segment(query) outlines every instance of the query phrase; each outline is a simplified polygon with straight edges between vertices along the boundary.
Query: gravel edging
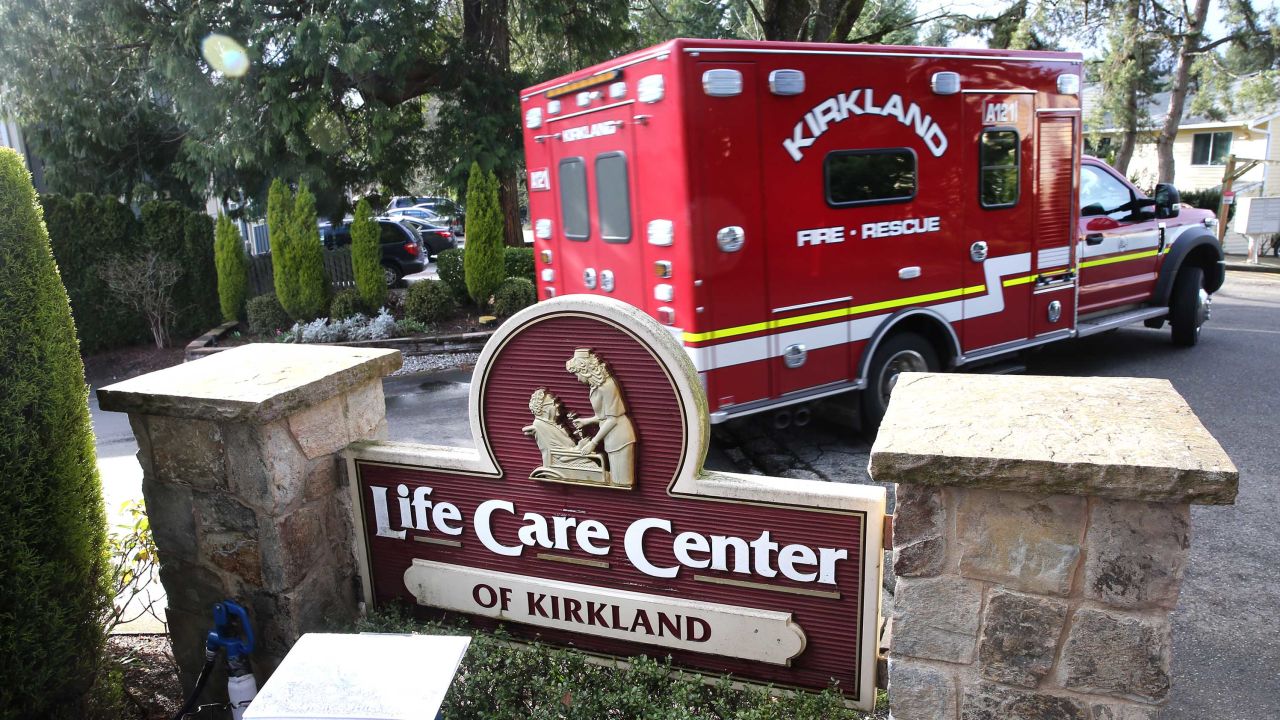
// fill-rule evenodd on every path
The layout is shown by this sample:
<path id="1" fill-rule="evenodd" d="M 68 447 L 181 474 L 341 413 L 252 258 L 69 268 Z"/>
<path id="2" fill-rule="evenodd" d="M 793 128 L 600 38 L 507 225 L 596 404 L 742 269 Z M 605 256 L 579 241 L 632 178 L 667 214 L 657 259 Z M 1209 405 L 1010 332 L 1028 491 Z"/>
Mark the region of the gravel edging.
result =
<path id="1" fill-rule="evenodd" d="M 395 377 L 426 372 L 431 372 L 470 367 L 474 366 L 479 356 L 479 352 L 448 352 L 425 355 L 404 355 L 402 367 L 387 377 Z"/>
<path id="2" fill-rule="evenodd" d="M 329 346 L 392 349 L 400 350 L 408 365 L 409 358 L 419 356 L 431 356 L 443 354 L 463 354 L 470 355 L 478 353 L 493 334 L 494 330 L 429 336 L 414 336 L 379 340 L 351 341 L 323 344 Z M 191 361 L 229 348 L 217 344 L 239 325 L 236 321 L 223 324 L 204 334 L 187 345 L 185 349 L 185 361 Z M 475 363 L 473 359 L 467 362 Z"/>

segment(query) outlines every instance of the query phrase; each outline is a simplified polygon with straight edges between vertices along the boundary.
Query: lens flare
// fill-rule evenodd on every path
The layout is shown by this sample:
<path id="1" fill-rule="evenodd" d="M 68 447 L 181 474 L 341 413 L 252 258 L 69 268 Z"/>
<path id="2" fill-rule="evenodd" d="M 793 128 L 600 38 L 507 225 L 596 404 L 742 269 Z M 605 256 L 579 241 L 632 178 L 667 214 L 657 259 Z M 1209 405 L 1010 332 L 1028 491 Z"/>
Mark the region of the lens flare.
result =
<path id="1" fill-rule="evenodd" d="M 201 42 L 201 52 L 207 63 L 216 71 L 227 77 L 240 77 L 246 74 L 249 68 L 250 64 L 246 49 L 235 40 L 228 36 L 216 33 L 212 33 Z"/>

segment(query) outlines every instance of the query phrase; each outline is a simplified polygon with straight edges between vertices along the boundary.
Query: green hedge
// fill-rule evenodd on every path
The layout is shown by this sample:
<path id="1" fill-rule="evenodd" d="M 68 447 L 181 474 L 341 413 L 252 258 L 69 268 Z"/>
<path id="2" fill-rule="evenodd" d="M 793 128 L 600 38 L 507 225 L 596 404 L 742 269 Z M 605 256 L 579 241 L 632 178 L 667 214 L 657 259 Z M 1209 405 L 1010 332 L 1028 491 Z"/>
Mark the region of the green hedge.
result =
<path id="1" fill-rule="evenodd" d="M 524 277 L 509 277 L 496 290 L 494 296 L 494 314 L 503 317 L 509 317 L 524 308 L 532 305 L 537 302 L 536 292 L 534 284 Z"/>
<path id="2" fill-rule="evenodd" d="M 435 281 L 422 281 L 410 285 L 406 293 L 404 308 L 406 316 L 411 320 L 428 324 L 436 324 L 447 319 L 457 310 L 458 304 L 453 294 L 443 283 Z"/>
<path id="3" fill-rule="evenodd" d="M 459 302 L 469 299 L 466 285 L 465 276 L 464 251 L 460 249 L 448 249 L 438 254 L 436 262 L 438 275 L 440 279 Z"/>
<path id="4" fill-rule="evenodd" d="M 532 283 L 536 283 L 534 252 L 532 248 L 520 247 L 505 247 L 504 254 L 505 278 L 523 278 Z"/>
<path id="5" fill-rule="evenodd" d="M 0 718 L 81 718 L 83 698 L 95 679 L 104 639 L 100 622 L 110 602 L 107 578 L 105 517 L 87 401 L 87 392 L 67 292 L 63 288 L 29 175 L 19 154 L 0 147 L 0 362 L 0 467 L 5 469 L 0 488 L 0 661 Z"/>
<path id="6" fill-rule="evenodd" d="M 131 254 L 140 251 L 141 237 L 138 223 L 129 207 L 112 198 L 81 194 L 72 199 L 57 195 L 41 195 L 49 236 L 62 280 L 69 297 L 83 352 L 91 353 L 144 341 L 150 336 L 144 319 L 114 299 L 98 271 L 113 256 Z"/>

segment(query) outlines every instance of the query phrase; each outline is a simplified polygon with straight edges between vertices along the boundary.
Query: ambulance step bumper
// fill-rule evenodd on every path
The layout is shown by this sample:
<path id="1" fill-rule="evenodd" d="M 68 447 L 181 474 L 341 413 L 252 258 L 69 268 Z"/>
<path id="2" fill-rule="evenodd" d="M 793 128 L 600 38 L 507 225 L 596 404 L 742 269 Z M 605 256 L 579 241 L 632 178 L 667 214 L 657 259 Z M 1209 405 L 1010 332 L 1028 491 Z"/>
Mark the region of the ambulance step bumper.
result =
<path id="1" fill-rule="evenodd" d="M 1158 307 L 1154 308 L 1139 308 L 1079 322 L 1076 331 L 1077 337 L 1085 337 L 1146 320 L 1165 317 L 1168 313 L 1168 307 Z"/>

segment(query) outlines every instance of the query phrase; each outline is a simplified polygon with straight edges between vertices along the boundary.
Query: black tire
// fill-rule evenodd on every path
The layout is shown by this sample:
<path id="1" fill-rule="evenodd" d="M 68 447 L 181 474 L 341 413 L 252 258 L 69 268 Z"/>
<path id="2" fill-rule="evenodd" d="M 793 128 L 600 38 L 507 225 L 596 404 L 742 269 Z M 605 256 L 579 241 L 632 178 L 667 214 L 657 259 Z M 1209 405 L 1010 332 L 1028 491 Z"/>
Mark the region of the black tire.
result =
<path id="1" fill-rule="evenodd" d="M 401 270 L 395 265 L 391 263 L 383 263 L 384 277 L 388 288 L 395 288 L 399 286 L 403 278 Z"/>
<path id="2" fill-rule="evenodd" d="M 877 348 L 868 368 L 867 389 L 862 392 L 861 407 L 864 430 L 871 431 L 877 429 L 887 409 L 889 395 L 899 373 L 907 371 L 937 371 L 940 367 L 936 350 L 924 337 L 911 332 L 898 332 L 883 340 Z"/>
<path id="3" fill-rule="evenodd" d="M 1175 280 L 1171 296 L 1169 318 L 1172 330 L 1172 340 L 1175 345 L 1189 347 L 1196 345 L 1199 339 L 1201 326 L 1208 316 L 1208 297 L 1203 288 L 1203 269 L 1195 266 L 1188 266 L 1180 269 Z"/>

